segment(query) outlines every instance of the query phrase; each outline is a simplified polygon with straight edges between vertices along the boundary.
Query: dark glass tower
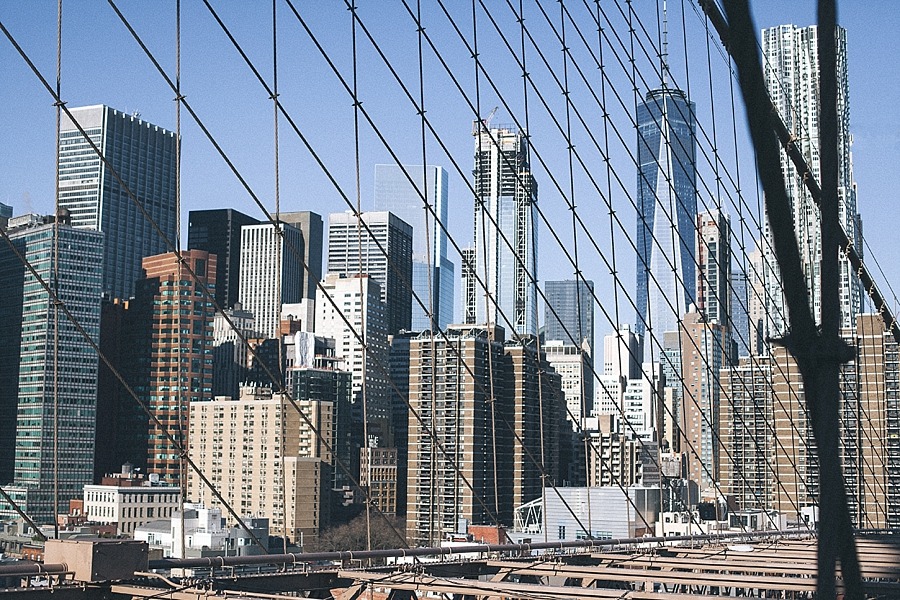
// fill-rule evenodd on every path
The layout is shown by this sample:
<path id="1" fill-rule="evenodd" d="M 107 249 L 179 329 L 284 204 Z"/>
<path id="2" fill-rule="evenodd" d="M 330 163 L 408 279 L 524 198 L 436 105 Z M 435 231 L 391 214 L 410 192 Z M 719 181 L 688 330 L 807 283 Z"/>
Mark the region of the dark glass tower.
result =
<path id="1" fill-rule="evenodd" d="M 188 249 L 204 250 L 217 256 L 217 275 L 215 295 L 216 302 L 221 309 L 231 308 L 238 300 L 240 265 L 241 227 L 245 225 L 257 225 L 258 220 L 233 209 L 218 209 L 189 211 Z"/>
<path id="2" fill-rule="evenodd" d="M 592 353 L 595 352 L 594 343 L 594 298 L 593 293 L 594 285 L 592 281 L 566 280 L 562 281 L 548 281 L 544 283 L 547 302 L 545 306 L 545 340 L 562 340 L 565 344 L 580 346 L 583 339 L 588 339 Z"/>
<path id="3" fill-rule="evenodd" d="M 665 332 L 678 330 L 678 320 L 693 302 L 696 285 L 695 253 L 696 205 L 696 126 L 694 105 L 681 90 L 670 88 L 664 84 L 660 89 L 650 91 L 637 111 L 638 171 L 637 260 L 637 332 L 644 335 L 645 360 L 652 360 L 656 357 Z"/>
<path id="4" fill-rule="evenodd" d="M 174 244 L 177 236 L 175 133 L 141 120 L 139 114 L 127 114 L 102 105 L 72 108 L 72 115 L 127 187 L 127 191 L 106 167 L 94 149 L 67 115 L 63 115 L 59 138 L 59 205 L 69 210 L 73 227 L 97 230 L 104 232 L 103 292 L 113 297 L 126 299 L 133 295 L 135 281 L 142 277 L 142 258 L 170 250 L 167 243 L 142 212 L 141 208 L 150 216 L 168 240 Z M 140 209 L 128 191 L 142 203 Z"/>

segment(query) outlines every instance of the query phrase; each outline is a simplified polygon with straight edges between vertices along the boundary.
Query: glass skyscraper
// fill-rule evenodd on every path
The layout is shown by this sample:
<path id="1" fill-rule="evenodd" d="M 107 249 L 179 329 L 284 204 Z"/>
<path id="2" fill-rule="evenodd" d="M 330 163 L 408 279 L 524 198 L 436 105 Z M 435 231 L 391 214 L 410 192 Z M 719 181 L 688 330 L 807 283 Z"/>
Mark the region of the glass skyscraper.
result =
<path id="1" fill-rule="evenodd" d="M 545 340 L 561 340 L 567 345 L 581 346 L 581 342 L 586 338 L 590 346 L 592 354 L 596 352 L 594 345 L 594 298 L 593 293 L 594 285 L 592 281 L 576 280 L 566 280 L 562 281 L 546 281 L 544 285 L 546 299 L 545 312 Z"/>
<path id="2" fill-rule="evenodd" d="M 67 512 L 69 499 L 81 497 L 83 485 L 93 482 L 98 356 L 62 310 L 55 318 L 51 297 L 5 242 L 0 247 L 0 484 L 19 506 L 39 523 L 53 522 L 58 511 Z M 102 233 L 72 228 L 61 217 L 58 225 L 52 217 L 26 215 L 9 220 L 9 234 L 16 249 L 34 268 L 41 279 L 50 284 L 56 279 L 57 295 L 95 343 L 99 342 L 101 306 Z M 57 430 L 60 505 L 54 507 L 54 424 Z M 0 516 L 16 516 L 11 507 L 0 501 Z M 54 235 L 58 236 L 58 255 L 54 250 Z M 53 381 L 58 373 L 58 387 Z"/>
<path id="3" fill-rule="evenodd" d="M 204 250 L 217 256 L 217 269 L 215 293 L 216 304 L 223 310 L 232 308 L 238 300 L 240 271 L 241 226 L 252 225 L 260 224 L 258 220 L 233 209 L 228 208 L 191 211 L 189 212 L 188 249 Z"/>
<path id="4" fill-rule="evenodd" d="M 696 196 L 696 126 L 694 105 L 681 90 L 664 86 L 649 92 L 637 111 L 638 170 L 637 261 L 637 314 L 636 331 L 644 336 L 644 360 L 657 360 L 665 332 L 677 331 L 679 319 L 694 301 L 696 274 L 695 262 Z"/>
<path id="5" fill-rule="evenodd" d="M 467 307 L 465 311 L 467 322 L 502 326 L 510 334 L 537 335 L 537 231 L 535 219 L 538 188 L 530 169 L 528 139 L 525 133 L 508 127 L 489 127 L 482 121 L 476 121 L 473 133 L 476 139 L 475 152 L 474 187 L 476 191 L 474 224 L 475 256 L 474 272 L 464 268 Z M 485 298 L 481 284 L 474 285 L 475 294 L 468 294 L 472 277 L 482 280 L 489 296 Z"/>
<path id="6" fill-rule="evenodd" d="M 448 227 L 448 174 L 442 167 L 429 165 L 424 168 L 420 165 L 407 165 L 403 166 L 382 164 L 375 167 L 374 207 L 376 211 L 390 211 L 412 226 L 412 267 L 413 291 L 426 306 L 431 302 L 434 324 L 442 330 L 454 321 L 454 290 L 455 266 L 447 257 L 447 235 L 430 212 L 425 210 L 421 194 L 423 190 L 426 198 L 444 227 Z M 412 305 L 412 330 L 420 331 L 432 328 L 431 318 L 414 299 Z M 432 266 L 429 293 L 429 260 Z M 407 178 L 403 169 L 409 174 L 414 184 Z"/>
<path id="7" fill-rule="evenodd" d="M 103 292 L 115 297 L 127 299 L 133 295 L 135 281 L 142 276 L 141 261 L 144 257 L 163 253 L 169 249 L 164 241 L 71 120 L 63 114 L 59 142 L 59 205 L 69 210 L 73 227 L 98 230 L 104 232 Z M 130 115 L 102 105 L 69 109 L 75 119 L 166 236 L 174 243 L 176 236 L 176 134 L 141 120 L 137 114 Z"/>

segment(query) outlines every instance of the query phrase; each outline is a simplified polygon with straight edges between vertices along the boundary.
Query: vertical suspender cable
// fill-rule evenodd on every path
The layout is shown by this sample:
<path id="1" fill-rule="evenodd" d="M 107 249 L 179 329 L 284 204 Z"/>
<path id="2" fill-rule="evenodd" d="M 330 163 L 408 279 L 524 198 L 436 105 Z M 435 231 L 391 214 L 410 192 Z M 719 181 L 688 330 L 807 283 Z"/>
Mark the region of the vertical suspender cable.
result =
<path id="1" fill-rule="evenodd" d="M 369 264 L 369 242 L 366 246 L 365 259 L 363 258 L 362 241 L 362 224 L 363 216 L 361 204 L 360 143 L 359 116 L 360 104 L 358 92 L 357 17 L 356 13 L 357 7 L 354 0 L 350 3 L 351 25 L 353 103 L 354 115 L 354 152 L 357 234 L 359 261 L 358 275 L 360 298 L 359 312 L 360 320 L 360 332 L 363 339 L 362 356 L 362 421 L 363 435 L 361 459 L 365 456 L 366 485 L 371 491 L 372 485 L 371 453 L 368 426 L 368 384 L 366 375 L 367 371 L 368 345 L 364 342 L 368 338 L 366 326 L 368 319 L 366 314 L 369 308 L 368 300 Z M 371 549 L 372 538 L 371 531 L 371 497 L 367 495 L 365 508 L 367 549 Z"/>
<path id="2" fill-rule="evenodd" d="M 181 94 L 180 82 L 181 72 L 181 0 L 176 0 L 176 71 L 175 75 L 176 97 L 176 136 L 175 145 L 176 223 L 175 246 L 178 256 L 175 289 L 176 330 L 177 334 L 174 339 L 176 346 L 176 374 L 175 397 L 178 426 L 176 434 L 183 450 L 179 456 L 179 466 L 178 473 L 181 498 L 180 517 L 181 552 L 186 556 L 186 533 L 184 507 L 187 494 L 187 475 L 186 454 L 190 452 L 189 444 L 185 438 L 185 411 L 183 391 L 182 339 L 183 333 L 181 316 L 187 301 L 192 304 L 192 300 L 184 300 L 189 286 L 183 286 L 183 267 L 181 221 Z"/>
<path id="3" fill-rule="evenodd" d="M 491 284 L 488 263 L 493 244 L 487 233 L 487 218 L 485 211 L 491 209 L 491 202 L 486 206 L 483 199 L 485 190 L 482 181 L 484 177 L 484 168 L 482 140 L 484 133 L 493 138 L 487 122 L 481 118 L 481 104 L 480 83 L 481 67 L 478 46 L 478 25 L 476 0 L 472 0 L 473 51 L 472 55 L 475 77 L 475 87 L 477 147 L 475 194 L 476 213 L 481 219 L 480 226 L 481 244 L 478 243 L 479 222 L 475 223 L 475 269 L 480 257 L 483 264 L 483 280 L 485 287 L 484 305 L 485 315 L 485 324 L 487 331 L 488 401 L 491 417 L 492 467 L 495 515 L 500 515 L 500 495 L 498 473 L 495 386 L 493 355 L 496 322 L 491 319 L 491 300 L 490 296 Z M 502 148 L 497 148 L 498 155 L 502 157 Z M 498 177 L 498 187 L 503 185 Z M 497 191 L 502 195 L 502 188 Z M 490 161 L 488 167 L 493 167 Z M 489 175 L 493 176 L 492 169 Z"/>
<path id="4" fill-rule="evenodd" d="M 280 448 L 278 452 L 280 459 L 280 483 L 282 503 L 282 551 L 287 554 L 288 526 L 288 519 L 287 508 L 289 504 L 287 496 L 287 459 L 286 454 L 288 447 L 286 437 L 288 433 L 286 425 L 286 408 L 284 388 L 286 379 L 284 353 L 284 340 L 279 324 L 278 338 L 278 366 L 275 372 L 281 376 L 281 381 L 276 384 L 282 387 L 279 397 L 280 425 L 279 432 Z M 273 92 L 271 96 L 273 103 L 273 145 L 274 191 L 276 218 L 275 229 L 275 240 L 280 238 L 279 232 L 282 231 L 280 221 L 280 161 L 278 89 L 278 64 L 277 53 L 278 49 L 277 32 L 277 0 L 272 0 L 272 50 Z M 278 289 L 280 307 L 283 296 Z M 280 259 L 280 252 L 276 252 L 276 257 Z M 281 319 L 281 310 L 279 310 L 279 323 Z M 277 265 L 279 273 L 281 265 Z M 289 505 L 294 505 L 295 500 Z"/>
<path id="5" fill-rule="evenodd" d="M 59 412 L 60 408 L 59 395 L 59 308 L 57 303 L 53 303 L 53 466 L 53 504 L 54 538 L 59 539 L 59 520 L 57 515 L 60 507 L 59 472 Z M 55 211 L 52 237 L 53 251 L 53 288 L 58 297 L 59 291 L 59 281 L 60 189 L 59 181 L 60 173 L 60 150 L 61 108 L 60 104 L 56 103 L 55 119 L 56 133 L 56 169 L 55 192 Z M 57 44 L 56 67 L 56 95 L 60 98 L 61 90 L 61 56 L 62 34 L 62 0 L 57 1 Z"/>
<path id="6" fill-rule="evenodd" d="M 581 373 L 580 392 L 582 408 L 581 418 L 588 416 L 583 412 L 585 404 L 584 395 L 586 390 L 584 360 L 584 341 L 588 332 L 584 331 L 582 296 L 581 290 L 583 278 L 579 263 L 578 240 L 578 220 L 576 210 L 574 172 L 574 147 L 571 124 L 572 101 L 570 97 L 569 80 L 569 65 L 570 51 L 566 41 L 566 12 L 564 0 L 559 0 L 560 10 L 561 49 L 563 62 L 563 95 L 565 103 L 565 119 L 569 188 L 569 198 L 567 203 L 571 214 L 573 248 L 572 255 L 574 259 L 574 272 L 577 324 L 577 348 L 580 361 L 579 366 Z M 585 532 L 589 540 L 593 538 L 593 525 L 591 499 L 591 487 L 587 481 L 587 518 L 589 531 Z M 527 124 L 528 114 L 526 104 L 525 120 Z M 524 41 L 523 43 L 522 60 L 524 66 Z M 527 78 L 526 80 L 526 99 L 527 97 Z"/>

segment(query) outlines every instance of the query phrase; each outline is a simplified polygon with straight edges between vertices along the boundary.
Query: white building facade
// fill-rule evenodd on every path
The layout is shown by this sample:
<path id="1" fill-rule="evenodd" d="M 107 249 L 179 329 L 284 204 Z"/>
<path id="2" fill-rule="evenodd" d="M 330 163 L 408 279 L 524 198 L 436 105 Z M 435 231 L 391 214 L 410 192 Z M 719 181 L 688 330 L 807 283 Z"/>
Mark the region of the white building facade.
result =
<path id="1" fill-rule="evenodd" d="M 286 223 L 279 224 L 280 234 L 273 223 L 241 227 L 241 248 L 239 300 L 244 310 L 251 312 L 255 318 L 255 328 L 258 333 L 268 338 L 276 338 L 280 321 L 282 304 L 295 303 L 301 301 L 303 274 L 302 255 L 303 239 L 299 229 Z"/>
<path id="2" fill-rule="evenodd" d="M 104 524 L 116 523 L 118 535 L 133 535 L 137 527 L 152 521 L 171 517 L 179 508 L 181 500 L 180 490 L 177 486 L 153 485 L 149 483 L 142 486 L 84 485 L 84 511 L 89 521 Z"/>

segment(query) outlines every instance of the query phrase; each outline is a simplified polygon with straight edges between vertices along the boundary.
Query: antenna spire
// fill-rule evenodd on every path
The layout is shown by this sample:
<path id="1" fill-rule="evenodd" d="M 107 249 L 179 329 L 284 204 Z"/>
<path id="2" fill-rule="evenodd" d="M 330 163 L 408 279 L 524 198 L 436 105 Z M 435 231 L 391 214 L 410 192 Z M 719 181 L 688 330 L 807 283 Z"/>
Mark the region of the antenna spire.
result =
<path id="1" fill-rule="evenodd" d="M 667 11 L 667 4 L 666 0 L 663 0 L 662 5 L 662 17 L 663 21 L 662 26 L 662 38 L 660 59 L 661 63 L 660 67 L 661 81 L 663 89 L 667 88 L 668 82 L 668 51 L 667 30 L 668 26 Z"/>

